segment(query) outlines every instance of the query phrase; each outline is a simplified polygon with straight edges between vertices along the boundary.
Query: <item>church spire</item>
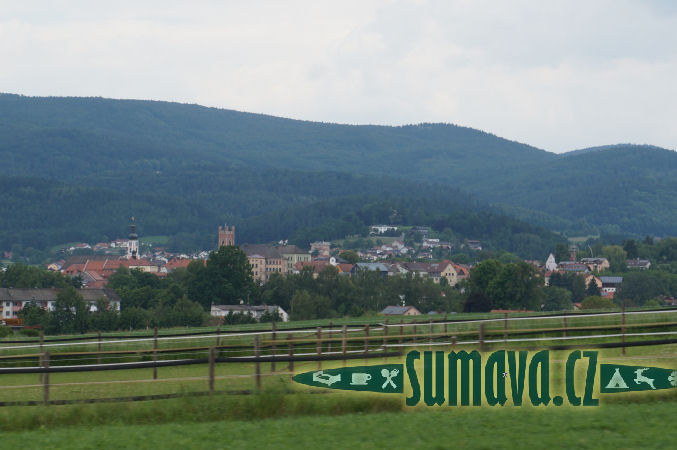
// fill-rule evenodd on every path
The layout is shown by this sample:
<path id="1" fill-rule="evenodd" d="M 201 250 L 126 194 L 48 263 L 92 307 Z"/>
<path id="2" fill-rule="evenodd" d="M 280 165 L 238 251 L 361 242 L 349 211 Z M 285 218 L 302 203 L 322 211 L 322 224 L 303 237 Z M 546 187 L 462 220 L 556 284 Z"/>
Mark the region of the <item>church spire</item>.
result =
<path id="1" fill-rule="evenodd" d="M 130 231 L 127 249 L 127 259 L 131 259 L 136 260 L 138 256 L 138 236 L 136 232 L 135 218 L 132 215 L 131 220 Z"/>

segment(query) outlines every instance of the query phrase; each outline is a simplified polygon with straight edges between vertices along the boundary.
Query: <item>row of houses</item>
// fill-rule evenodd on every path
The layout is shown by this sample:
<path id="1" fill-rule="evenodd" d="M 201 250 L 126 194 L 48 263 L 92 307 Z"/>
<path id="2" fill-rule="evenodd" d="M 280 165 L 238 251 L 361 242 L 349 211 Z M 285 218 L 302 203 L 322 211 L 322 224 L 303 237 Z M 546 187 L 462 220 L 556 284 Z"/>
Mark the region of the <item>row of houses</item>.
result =
<path id="1" fill-rule="evenodd" d="M 390 276 L 411 273 L 418 276 L 430 278 L 436 283 L 440 283 L 443 278 L 449 284 L 455 286 L 462 280 L 468 278 L 470 269 L 466 266 L 454 263 L 448 260 L 440 262 L 360 262 L 352 264 L 335 257 L 331 257 L 304 262 L 298 262 L 294 267 L 294 273 L 299 273 L 304 270 L 312 269 L 313 277 L 316 278 L 328 266 L 333 267 L 341 274 L 357 277 L 364 271 L 375 272 L 384 279 Z"/>
<path id="2" fill-rule="evenodd" d="M 85 255 L 81 256 L 72 256 L 63 262 L 60 268 L 50 265 L 47 269 L 54 270 L 59 270 L 64 274 L 71 277 L 81 276 L 83 282 L 83 286 L 90 289 L 102 289 L 107 283 L 109 277 L 117 271 L 120 267 L 124 267 L 129 270 L 136 269 L 161 276 L 165 276 L 170 271 L 181 266 L 187 266 L 192 260 L 188 259 L 171 261 L 167 264 L 163 264 L 158 261 L 153 261 L 146 259 L 122 259 L 118 257 L 103 255 Z"/>
<path id="3" fill-rule="evenodd" d="M 561 261 L 557 263 L 553 254 L 549 254 L 544 267 L 546 272 L 552 272 L 559 271 L 563 273 L 569 272 L 588 273 L 598 273 L 610 269 L 610 263 L 606 258 L 600 257 L 581 258 L 580 260 L 576 260 L 573 253 L 571 257 L 572 259 L 568 261 Z M 635 269 L 646 270 L 650 268 L 651 264 L 649 260 L 636 258 L 638 259 L 634 259 L 626 260 L 626 265 L 628 269 Z"/>
<path id="4" fill-rule="evenodd" d="M 447 260 L 440 262 L 391 262 L 369 263 L 356 263 L 351 269 L 350 274 L 357 277 L 363 271 L 375 271 L 379 273 L 381 277 L 385 277 L 410 273 L 420 276 L 430 278 L 436 283 L 440 283 L 443 278 L 448 284 L 453 286 L 457 285 L 460 281 L 469 277 L 469 267 Z"/>
<path id="5" fill-rule="evenodd" d="M 17 318 L 19 312 L 27 304 L 33 304 L 46 310 L 53 310 L 60 289 L 54 288 L 48 288 L 44 289 L 36 288 L 27 288 L 23 289 L 13 288 L 0 288 L 0 318 L 4 320 Z M 120 311 L 120 306 L 121 298 L 111 289 L 80 289 L 79 292 L 82 296 L 89 311 L 97 311 L 97 302 L 103 301 L 107 309 L 116 311 Z"/>

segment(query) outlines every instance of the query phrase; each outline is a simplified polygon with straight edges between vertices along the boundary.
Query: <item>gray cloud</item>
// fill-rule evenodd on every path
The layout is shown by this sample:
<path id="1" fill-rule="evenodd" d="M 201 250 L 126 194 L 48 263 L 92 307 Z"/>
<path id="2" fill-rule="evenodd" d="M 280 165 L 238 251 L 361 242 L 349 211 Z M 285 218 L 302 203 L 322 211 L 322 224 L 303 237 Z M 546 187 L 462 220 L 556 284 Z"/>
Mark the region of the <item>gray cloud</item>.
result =
<path id="1" fill-rule="evenodd" d="M 91 6 L 89 2 L 10 2 L 0 5 L 0 91 L 36 95 L 66 95 L 157 99 L 195 103 L 302 119 L 354 123 L 397 124 L 436 121 L 467 125 L 557 152 L 589 146 L 621 142 L 648 143 L 677 149 L 677 130 L 672 123 L 677 115 L 677 9 L 671 1 L 490 1 L 458 0 L 452 1 L 296 2 L 182 2 L 174 1 L 117 2 L 112 6 Z"/>

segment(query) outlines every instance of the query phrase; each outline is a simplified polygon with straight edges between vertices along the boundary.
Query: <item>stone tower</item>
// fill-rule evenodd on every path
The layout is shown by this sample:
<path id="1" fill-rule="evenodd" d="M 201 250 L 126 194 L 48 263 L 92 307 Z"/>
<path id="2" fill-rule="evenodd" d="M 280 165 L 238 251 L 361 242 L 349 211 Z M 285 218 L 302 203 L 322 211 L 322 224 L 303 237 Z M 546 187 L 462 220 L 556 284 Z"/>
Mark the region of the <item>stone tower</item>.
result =
<path id="1" fill-rule="evenodd" d="M 577 251 L 578 250 L 576 245 L 570 245 L 569 248 L 570 257 L 570 261 L 576 261 Z"/>
<path id="2" fill-rule="evenodd" d="M 138 257 L 138 236 L 136 232 L 135 219 L 134 217 L 131 217 L 130 231 L 127 249 L 127 259 L 131 259 L 136 260 Z"/>
<path id="3" fill-rule="evenodd" d="M 235 245 L 235 226 L 229 227 L 225 224 L 224 227 L 218 227 L 218 247 Z"/>

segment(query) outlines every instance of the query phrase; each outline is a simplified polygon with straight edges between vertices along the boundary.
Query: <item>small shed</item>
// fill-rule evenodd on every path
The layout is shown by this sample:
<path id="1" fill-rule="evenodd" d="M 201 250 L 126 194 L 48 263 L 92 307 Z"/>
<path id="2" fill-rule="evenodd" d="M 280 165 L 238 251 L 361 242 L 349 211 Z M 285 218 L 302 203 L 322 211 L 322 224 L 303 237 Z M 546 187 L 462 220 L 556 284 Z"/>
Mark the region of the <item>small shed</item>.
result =
<path id="1" fill-rule="evenodd" d="M 421 313 L 418 309 L 413 306 L 387 306 L 381 313 L 388 316 L 398 315 L 409 316 L 414 316 L 421 315 Z"/>

